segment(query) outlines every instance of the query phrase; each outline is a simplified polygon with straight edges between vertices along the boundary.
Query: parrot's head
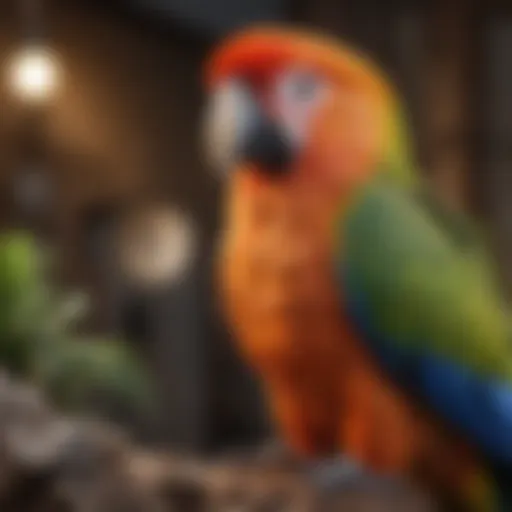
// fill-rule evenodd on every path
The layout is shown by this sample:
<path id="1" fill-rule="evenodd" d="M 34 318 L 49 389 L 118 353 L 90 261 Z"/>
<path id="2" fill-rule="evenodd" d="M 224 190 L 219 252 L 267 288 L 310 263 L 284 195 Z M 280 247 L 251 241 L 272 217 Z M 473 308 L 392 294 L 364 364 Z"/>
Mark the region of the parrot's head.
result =
<path id="1" fill-rule="evenodd" d="M 244 169 L 264 180 L 285 180 L 308 176 L 342 192 L 364 182 L 386 167 L 394 166 L 394 174 L 402 174 L 403 149 L 399 132 L 400 118 L 395 98 L 387 81 L 373 65 L 355 52 L 331 39 L 284 28 L 263 27 L 249 29 L 227 40 L 214 53 L 207 66 L 207 82 L 209 98 L 205 127 L 207 150 L 216 167 L 228 174 Z"/>

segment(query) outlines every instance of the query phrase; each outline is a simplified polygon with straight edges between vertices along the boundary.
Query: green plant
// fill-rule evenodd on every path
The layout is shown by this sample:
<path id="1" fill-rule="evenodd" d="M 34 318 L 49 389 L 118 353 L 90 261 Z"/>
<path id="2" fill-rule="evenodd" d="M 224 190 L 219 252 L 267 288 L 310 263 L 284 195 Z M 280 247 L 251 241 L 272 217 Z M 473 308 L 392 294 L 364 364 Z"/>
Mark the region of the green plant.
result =
<path id="1" fill-rule="evenodd" d="M 65 293 L 54 285 L 49 275 L 49 257 L 32 236 L 22 232 L 8 232 L 0 235 L 0 365 L 12 373 L 35 381 L 61 406 L 76 408 L 85 408 L 97 397 L 105 397 L 125 407 L 145 407 L 150 401 L 151 394 L 148 377 L 143 366 L 129 346 L 119 340 L 85 336 L 79 332 L 78 326 L 88 312 L 88 298 L 80 293 Z"/>

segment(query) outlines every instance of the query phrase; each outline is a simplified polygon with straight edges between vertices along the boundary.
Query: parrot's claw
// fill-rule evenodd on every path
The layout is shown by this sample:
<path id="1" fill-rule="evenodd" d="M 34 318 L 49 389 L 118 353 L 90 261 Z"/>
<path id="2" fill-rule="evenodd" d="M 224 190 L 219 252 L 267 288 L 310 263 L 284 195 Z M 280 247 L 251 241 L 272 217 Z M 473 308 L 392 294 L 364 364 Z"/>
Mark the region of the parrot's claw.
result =
<path id="1" fill-rule="evenodd" d="M 352 484 L 363 477 L 364 472 L 360 465 L 356 462 L 347 458 L 338 458 L 333 460 L 318 462 L 308 468 L 307 471 L 314 484 L 322 490 L 328 491 L 342 486 L 344 487 Z"/>
<path id="2" fill-rule="evenodd" d="M 403 483 L 397 479 L 392 477 L 378 476 L 367 471 L 359 464 L 355 461 L 348 458 L 339 458 L 325 462 L 321 462 L 310 468 L 309 473 L 316 488 L 324 492 L 330 492 L 353 491 L 362 492 L 366 494 L 373 493 L 399 493 L 403 491 Z"/>

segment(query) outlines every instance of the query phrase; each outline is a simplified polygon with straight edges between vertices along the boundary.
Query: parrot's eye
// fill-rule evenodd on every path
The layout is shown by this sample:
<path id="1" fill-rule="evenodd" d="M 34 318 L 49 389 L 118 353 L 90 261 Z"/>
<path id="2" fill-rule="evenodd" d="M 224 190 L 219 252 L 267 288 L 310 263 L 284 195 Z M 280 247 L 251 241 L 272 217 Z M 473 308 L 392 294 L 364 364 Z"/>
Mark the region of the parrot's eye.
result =
<path id="1" fill-rule="evenodd" d="M 302 101 L 309 101 L 314 98 L 319 88 L 318 86 L 318 82 L 313 76 L 309 75 L 305 75 L 296 81 L 292 84 L 291 93 L 297 100 Z"/>
<path id="2" fill-rule="evenodd" d="M 292 143 L 297 147 L 302 146 L 309 131 L 313 117 L 319 112 L 319 106 L 326 101 L 329 85 L 322 77 L 308 70 L 298 69 L 286 71 L 277 77 L 272 90 L 272 105 L 273 113 L 285 129 Z"/>
<path id="3" fill-rule="evenodd" d="M 280 77 L 277 82 L 277 95 L 280 97 L 281 101 L 292 102 L 298 105 L 304 105 L 316 102 L 325 90 L 325 85 L 322 80 L 311 72 L 303 71 L 291 71 Z"/>

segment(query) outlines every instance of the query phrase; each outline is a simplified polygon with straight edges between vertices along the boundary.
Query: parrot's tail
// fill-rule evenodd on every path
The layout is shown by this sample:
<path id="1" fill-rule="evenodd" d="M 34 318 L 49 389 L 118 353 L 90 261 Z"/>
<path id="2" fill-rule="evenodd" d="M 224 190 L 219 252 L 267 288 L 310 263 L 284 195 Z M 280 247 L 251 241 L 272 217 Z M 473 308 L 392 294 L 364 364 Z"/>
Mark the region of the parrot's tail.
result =
<path id="1" fill-rule="evenodd" d="M 454 509 L 473 512 L 512 512 L 512 465 L 507 465 L 486 462 L 485 466 L 474 467 L 466 475 L 462 489 L 461 502 L 448 510 Z"/>

